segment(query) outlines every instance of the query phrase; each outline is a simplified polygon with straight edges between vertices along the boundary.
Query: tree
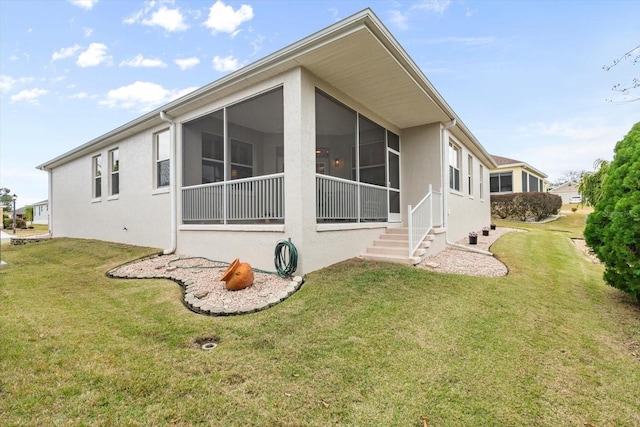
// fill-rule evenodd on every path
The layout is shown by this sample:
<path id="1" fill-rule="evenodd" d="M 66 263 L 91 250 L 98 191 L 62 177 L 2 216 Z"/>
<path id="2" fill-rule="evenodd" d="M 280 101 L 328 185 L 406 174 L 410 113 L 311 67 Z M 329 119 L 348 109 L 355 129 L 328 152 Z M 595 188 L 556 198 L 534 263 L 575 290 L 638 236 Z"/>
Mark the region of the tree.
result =
<path id="1" fill-rule="evenodd" d="M 609 164 L 606 176 L 602 183 L 602 196 L 595 206 L 594 212 L 588 216 L 584 233 L 586 242 L 605 265 L 604 279 L 610 285 L 634 295 L 640 303 L 640 122 L 637 122 L 621 142 L 616 143 L 614 160 Z"/>
<path id="2" fill-rule="evenodd" d="M 24 212 L 24 217 L 25 221 L 30 221 L 32 226 L 33 224 L 33 206 L 29 205 L 30 206 L 26 206 Z"/>
<path id="3" fill-rule="evenodd" d="M 557 187 L 568 182 L 580 182 L 583 175 L 587 172 L 583 171 L 575 171 L 571 170 L 569 171 L 565 171 L 562 176 L 553 183 L 555 187 Z"/>
<path id="4" fill-rule="evenodd" d="M 602 198 L 603 187 L 603 183 L 606 177 L 609 166 L 609 162 L 602 159 L 597 159 L 594 163 L 594 172 L 585 172 L 583 175 L 578 187 L 578 191 L 582 197 L 582 203 L 587 206 L 596 206 L 597 202 Z"/>
<path id="5" fill-rule="evenodd" d="M 623 85 L 619 83 L 614 85 L 611 90 L 619 93 L 625 98 L 622 102 L 631 102 L 640 100 L 640 96 L 636 95 L 634 91 L 640 88 L 640 78 L 634 77 L 630 84 Z M 630 60 L 633 66 L 640 63 L 640 44 L 613 61 L 611 65 L 603 66 L 602 69 L 607 72 L 624 60 Z M 626 99 L 629 95 L 631 99 Z M 613 102 L 611 99 L 609 102 Z"/>
<path id="6" fill-rule="evenodd" d="M 4 207 L 5 211 L 9 211 L 12 210 L 12 204 L 13 202 L 11 194 L 11 190 L 7 188 L 0 188 L 0 206 Z"/>

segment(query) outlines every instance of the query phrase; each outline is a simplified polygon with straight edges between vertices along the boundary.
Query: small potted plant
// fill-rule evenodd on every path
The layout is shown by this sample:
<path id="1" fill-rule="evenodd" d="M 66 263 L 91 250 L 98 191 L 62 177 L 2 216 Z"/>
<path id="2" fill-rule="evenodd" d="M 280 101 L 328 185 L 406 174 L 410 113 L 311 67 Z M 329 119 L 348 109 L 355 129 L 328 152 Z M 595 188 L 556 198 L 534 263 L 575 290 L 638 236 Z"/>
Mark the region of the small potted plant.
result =
<path id="1" fill-rule="evenodd" d="M 469 243 L 470 245 L 474 245 L 477 244 L 477 238 L 478 236 L 476 232 L 474 231 L 473 231 L 469 233 Z"/>
<path id="2" fill-rule="evenodd" d="M 489 236 L 489 227 L 483 227 L 482 232 L 483 236 Z"/>
<path id="3" fill-rule="evenodd" d="M 490 229 L 492 230 L 496 230 L 496 224 L 491 223 L 493 224 L 490 225 Z"/>

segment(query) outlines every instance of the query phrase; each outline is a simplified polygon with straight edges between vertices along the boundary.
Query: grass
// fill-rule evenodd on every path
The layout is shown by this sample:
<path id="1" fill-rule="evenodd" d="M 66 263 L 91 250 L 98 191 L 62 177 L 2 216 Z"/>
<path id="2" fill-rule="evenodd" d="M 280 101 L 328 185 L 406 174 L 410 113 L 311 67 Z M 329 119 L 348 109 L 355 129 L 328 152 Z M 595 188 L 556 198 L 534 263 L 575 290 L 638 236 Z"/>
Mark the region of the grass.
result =
<path id="1" fill-rule="evenodd" d="M 17 228 L 16 231 L 15 236 L 27 236 L 43 234 L 47 234 L 49 230 L 48 229 L 48 225 L 44 224 L 34 224 L 29 226 L 34 228 L 27 228 L 23 229 Z M 14 236 L 13 229 L 10 228 L 3 230 L 5 233 L 11 236 Z"/>
<path id="2" fill-rule="evenodd" d="M 302 290 L 272 309 L 245 316 L 214 318 L 193 314 L 181 304 L 179 286 L 167 280 L 115 280 L 104 277 L 105 270 L 155 250 L 93 241 L 62 239 L 2 250 L 9 267 L 0 270 L 0 425 L 196 425 L 261 426 L 394 425 L 423 426 L 421 418 L 427 416 L 430 426 L 507 425 L 640 425 L 640 308 L 631 298 L 601 282 L 602 269 L 576 250 L 569 238 L 579 233 L 585 217 L 578 213 L 547 224 L 517 224 L 530 232 L 506 234 L 492 249 L 510 268 L 510 275 L 498 279 L 439 274 L 405 266 L 350 260 L 308 275 Z M 203 352 L 191 345 L 199 337 L 216 337 L 220 343 L 215 350 Z"/>

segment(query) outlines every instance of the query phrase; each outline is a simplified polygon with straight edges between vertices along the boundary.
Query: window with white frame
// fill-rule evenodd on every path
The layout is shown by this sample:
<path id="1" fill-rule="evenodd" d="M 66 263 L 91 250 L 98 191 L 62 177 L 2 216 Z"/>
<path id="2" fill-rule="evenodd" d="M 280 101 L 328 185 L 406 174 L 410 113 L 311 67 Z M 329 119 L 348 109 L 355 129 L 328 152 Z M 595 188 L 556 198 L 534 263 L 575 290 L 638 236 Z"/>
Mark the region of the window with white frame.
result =
<path id="1" fill-rule="evenodd" d="M 449 187 L 454 190 L 460 191 L 460 148 L 451 142 L 449 144 Z"/>
<path id="2" fill-rule="evenodd" d="M 93 189 L 92 198 L 101 198 L 102 180 L 101 181 L 102 175 L 102 164 L 101 155 L 97 155 L 92 158 L 92 171 Z"/>
<path id="3" fill-rule="evenodd" d="M 469 155 L 468 158 L 468 192 L 469 196 L 473 196 L 473 159 L 471 155 Z"/>
<path id="4" fill-rule="evenodd" d="M 480 164 L 479 167 L 479 196 L 481 200 L 484 196 L 483 190 L 484 178 L 484 168 L 482 164 Z"/>
<path id="5" fill-rule="evenodd" d="M 156 188 L 160 188 L 168 186 L 170 183 L 170 134 L 168 130 L 163 131 L 154 135 L 155 148 L 155 166 Z"/>
<path id="6" fill-rule="evenodd" d="M 115 149 L 109 151 L 109 164 L 110 176 L 109 183 L 110 195 L 114 196 L 119 194 L 119 149 Z"/>

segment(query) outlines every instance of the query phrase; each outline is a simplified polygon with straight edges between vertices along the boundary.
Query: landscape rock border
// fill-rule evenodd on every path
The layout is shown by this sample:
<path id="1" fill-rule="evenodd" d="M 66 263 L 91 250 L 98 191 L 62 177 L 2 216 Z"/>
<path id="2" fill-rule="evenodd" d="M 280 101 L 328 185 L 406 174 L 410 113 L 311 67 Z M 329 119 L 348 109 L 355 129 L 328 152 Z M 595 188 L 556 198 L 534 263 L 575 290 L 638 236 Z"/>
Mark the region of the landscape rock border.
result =
<path id="1" fill-rule="evenodd" d="M 174 281 L 181 287 L 183 304 L 191 311 L 200 314 L 212 316 L 227 316 L 247 314 L 258 312 L 274 306 L 282 302 L 298 291 L 304 282 L 304 277 L 296 276 L 287 279 L 281 278 L 275 274 L 254 269 L 255 280 L 253 285 L 240 291 L 229 291 L 224 288 L 224 284 L 219 280 L 223 268 L 227 267 L 229 263 L 209 260 L 199 257 L 191 257 L 169 256 L 156 254 L 123 264 L 108 271 L 105 275 L 110 278 L 135 279 L 168 279 Z M 179 267 L 171 264 L 180 261 L 194 260 L 205 261 L 210 264 L 206 266 L 185 266 Z M 215 269 L 215 273 L 207 273 L 207 269 Z M 242 295 L 251 295 L 251 298 L 243 298 Z"/>

